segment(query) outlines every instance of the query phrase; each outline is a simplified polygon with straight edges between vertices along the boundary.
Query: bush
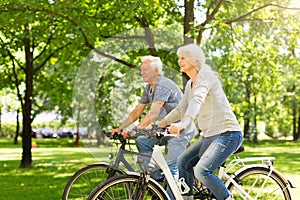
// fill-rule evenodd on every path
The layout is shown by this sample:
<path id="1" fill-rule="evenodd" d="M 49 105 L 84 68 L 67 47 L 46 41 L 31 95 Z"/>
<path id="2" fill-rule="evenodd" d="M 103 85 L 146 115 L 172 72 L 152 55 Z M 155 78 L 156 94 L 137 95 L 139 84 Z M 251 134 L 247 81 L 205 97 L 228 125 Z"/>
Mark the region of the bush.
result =
<path id="1" fill-rule="evenodd" d="M 5 136 L 13 137 L 15 133 L 16 129 L 16 125 L 15 123 L 11 123 L 5 122 L 6 123 L 2 123 L 1 128 L 1 133 L 0 137 L 1 136 L 7 137 Z"/>

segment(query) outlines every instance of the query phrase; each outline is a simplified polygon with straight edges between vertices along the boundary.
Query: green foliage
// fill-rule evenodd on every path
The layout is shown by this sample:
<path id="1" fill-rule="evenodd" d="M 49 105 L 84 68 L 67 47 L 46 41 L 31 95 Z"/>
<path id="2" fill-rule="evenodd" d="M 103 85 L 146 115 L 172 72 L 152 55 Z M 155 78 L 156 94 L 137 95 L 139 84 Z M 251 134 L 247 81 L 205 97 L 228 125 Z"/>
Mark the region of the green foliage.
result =
<path id="1" fill-rule="evenodd" d="M 15 128 L 16 130 L 16 124 L 14 123 L 2 123 L 1 126 L 1 130 L 2 136 L 6 136 L 13 137 L 16 131 Z"/>
<path id="2" fill-rule="evenodd" d="M 224 87 L 231 103 L 241 123 L 247 120 L 256 126 L 257 120 L 266 121 L 270 134 L 284 134 L 291 134 L 293 125 L 292 114 L 292 110 L 298 110 L 297 106 L 293 108 L 293 102 L 299 100 L 299 54 L 299 37 L 300 37 L 295 17 L 299 14 L 299 9 L 287 9 L 289 1 L 281 1 L 280 4 L 275 4 L 271 1 L 258 2 L 254 1 L 246 2 L 240 1 L 233 4 L 226 2 L 218 13 L 219 20 L 216 20 L 214 26 L 211 30 L 211 36 L 205 42 L 205 47 L 212 57 L 215 62 L 222 77 Z M 287 88 L 294 88 L 293 95 L 287 95 Z M 287 82 L 292 83 L 289 87 Z M 286 102 L 281 100 L 286 99 Z"/>
<path id="3" fill-rule="evenodd" d="M 182 8 L 173 1 L 151 0 L 147 1 L 127 0 L 107 1 L 52 1 L 40 0 L 34 1 L 8 0 L 0 6 L 0 54 L 0 89 L 9 87 L 14 91 L 17 85 L 21 86 L 20 96 L 24 97 L 25 91 L 22 87 L 25 82 L 24 36 L 30 38 L 34 59 L 34 87 L 32 100 L 33 117 L 40 112 L 46 110 L 55 111 L 63 116 L 62 125 L 71 117 L 77 119 L 80 125 L 108 130 L 119 123 L 139 100 L 143 85 L 138 72 L 132 68 L 139 66 L 141 56 L 149 54 L 160 56 L 166 66 L 166 73 L 181 86 L 181 79 L 177 62 L 176 49 L 183 44 Z M 293 124 L 294 111 L 299 109 L 299 55 L 299 10 L 286 8 L 296 6 L 288 0 L 281 1 L 276 4 L 272 1 L 250 1 L 224 2 L 214 17 L 205 22 L 205 17 L 210 15 L 217 7 L 218 1 L 196 2 L 198 13 L 190 35 L 197 37 L 198 30 L 203 39 L 201 44 L 211 61 L 217 68 L 222 78 L 224 87 L 234 110 L 241 124 L 251 123 L 255 128 L 257 121 L 266 121 L 269 134 L 275 135 L 279 132 L 291 135 Z M 29 24 L 29 33 L 25 33 L 24 28 L 25 24 Z M 17 80 L 14 76 L 14 67 L 17 73 Z M 16 58 L 13 62 L 9 53 Z M 113 57 L 108 58 L 103 53 Z"/>

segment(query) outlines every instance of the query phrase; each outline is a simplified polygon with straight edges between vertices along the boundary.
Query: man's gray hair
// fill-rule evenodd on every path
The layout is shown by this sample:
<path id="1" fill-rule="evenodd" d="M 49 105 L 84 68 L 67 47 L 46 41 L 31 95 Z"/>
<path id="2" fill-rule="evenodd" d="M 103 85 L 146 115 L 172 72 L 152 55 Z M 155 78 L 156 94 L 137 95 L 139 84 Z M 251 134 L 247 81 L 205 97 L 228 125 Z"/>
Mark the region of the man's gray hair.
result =
<path id="1" fill-rule="evenodd" d="M 142 62 L 149 61 L 151 62 L 150 65 L 153 69 L 157 68 L 158 70 L 158 74 L 162 75 L 163 74 L 162 69 L 163 64 L 162 63 L 161 59 L 158 57 L 153 56 L 150 55 L 142 57 Z"/>

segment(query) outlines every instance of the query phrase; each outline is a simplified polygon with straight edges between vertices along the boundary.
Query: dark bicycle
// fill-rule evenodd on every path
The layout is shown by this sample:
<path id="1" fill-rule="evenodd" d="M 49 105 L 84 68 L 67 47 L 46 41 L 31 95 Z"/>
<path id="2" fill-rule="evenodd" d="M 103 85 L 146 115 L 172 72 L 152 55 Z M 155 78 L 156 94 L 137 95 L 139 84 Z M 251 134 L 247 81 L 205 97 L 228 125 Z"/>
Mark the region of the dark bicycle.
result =
<path id="1" fill-rule="evenodd" d="M 62 199 L 65 200 L 85 200 L 88 196 L 91 191 L 98 185 L 107 179 L 116 175 L 124 174 L 124 172 L 119 169 L 121 163 L 125 167 L 126 171 L 136 171 L 131 163 L 126 160 L 125 155 L 136 156 L 140 155 L 139 153 L 134 151 L 130 144 L 130 139 L 124 139 L 120 134 L 115 134 L 109 138 L 114 140 L 116 145 L 120 145 L 115 159 L 113 159 L 113 154 L 108 155 L 112 161 L 109 163 L 102 163 L 89 165 L 81 169 L 74 174 L 69 180 L 66 185 L 64 190 Z M 138 168 L 142 167 L 142 163 L 138 163 Z M 129 146 L 127 151 L 126 146 Z"/>

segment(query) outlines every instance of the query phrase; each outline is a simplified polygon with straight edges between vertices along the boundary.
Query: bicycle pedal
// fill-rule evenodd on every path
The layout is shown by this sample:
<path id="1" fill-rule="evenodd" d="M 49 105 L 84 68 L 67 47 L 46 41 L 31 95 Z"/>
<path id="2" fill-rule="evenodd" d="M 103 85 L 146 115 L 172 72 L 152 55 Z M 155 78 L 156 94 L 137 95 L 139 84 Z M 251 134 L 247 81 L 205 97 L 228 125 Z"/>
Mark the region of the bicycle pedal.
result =
<path id="1" fill-rule="evenodd" d="M 188 193 L 190 189 L 188 185 L 186 183 L 184 178 L 182 176 L 182 179 L 181 177 L 177 183 L 177 187 L 178 187 L 181 194 L 186 194 Z"/>

